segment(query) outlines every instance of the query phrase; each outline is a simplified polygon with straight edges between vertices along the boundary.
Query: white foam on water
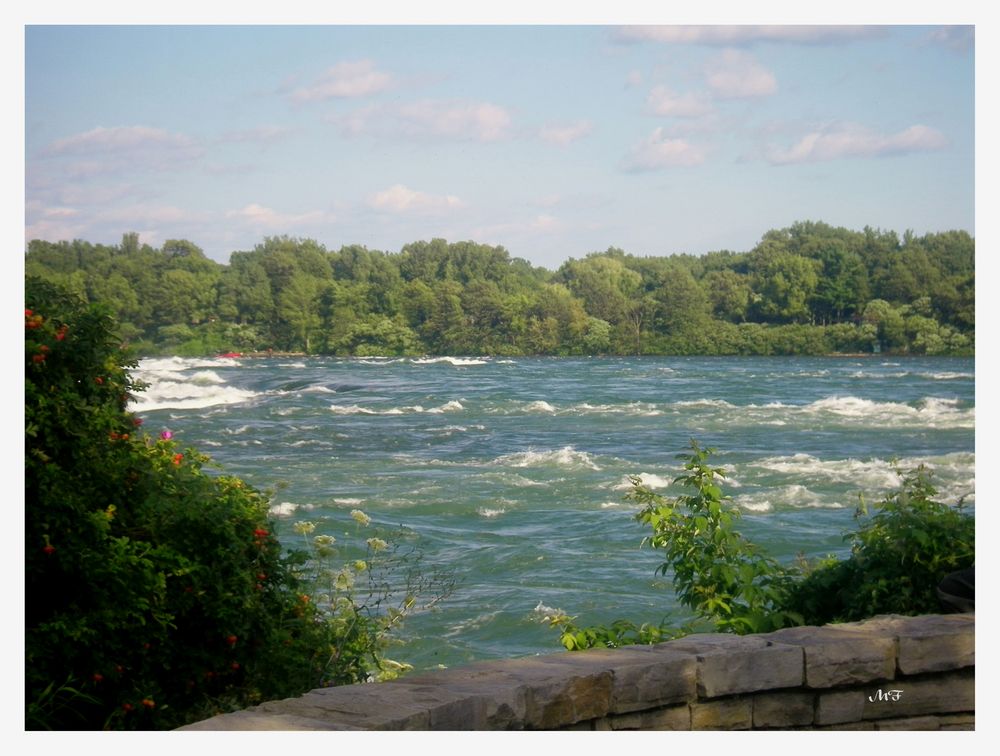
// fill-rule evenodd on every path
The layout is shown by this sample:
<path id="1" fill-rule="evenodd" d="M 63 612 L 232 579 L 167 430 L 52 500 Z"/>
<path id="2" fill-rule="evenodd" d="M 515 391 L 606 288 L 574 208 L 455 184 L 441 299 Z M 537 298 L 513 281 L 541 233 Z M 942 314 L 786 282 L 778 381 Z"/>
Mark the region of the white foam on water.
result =
<path id="1" fill-rule="evenodd" d="M 305 511 L 315 509 L 315 505 L 309 504 L 302 505 L 289 502 L 283 502 L 276 504 L 272 504 L 269 508 L 269 513 L 275 516 L 284 517 L 289 516 L 300 510 Z"/>
<path id="2" fill-rule="evenodd" d="M 343 506 L 357 506 L 363 504 L 363 499 L 357 498 L 333 498 L 332 500 L 335 504 Z"/>
<path id="3" fill-rule="evenodd" d="M 330 410 L 336 414 L 345 415 L 400 416 L 398 415 L 429 413 L 436 414 L 454 411 L 463 410 L 464 406 L 458 401 L 452 400 L 440 406 L 426 409 L 421 405 L 411 405 L 379 410 L 357 405 L 330 405 Z"/>
<path id="4" fill-rule="evenodd" d="M 672 478 L 667 478 L 654 474 L 643 472 L 636 476 L 639 480 L 641 485 L 651 489 L 661 489 L 670 486 L 673 482 Z M 613 486 L 611 490 L 631 490 L 633 487 L 631 476 L 624 476 L 619 483 Z"/>
<path id="5" fill-rule="evenodd" d="M 701 408 L 724 409 L 734 409 L 736 406 L 725 400 L 717 399 L 708 399 L 704 399 L 681 401 L 676 402 L 669 406 L 680 408 Z"/>
<path id="6" fill-rule="evenodd" d="M 527 403 L 522 409 L 526 412 L 535 412 L 556 413 L 557 411 L 556 407 L 543 400 L 538 400 Z"/>
<path id="7" fill-rule="evenodd" d="M 483 517 L 489 519 L 495 518 L 506 513 L 506 508 L 490 508 L 482 507 L 476 510 L 478 514 Z"/>
<path id="8" fill-rule="evenodd" d="M 211 360 L 191 358 L 170 357 L 166 358 L 151 358 L 141 360 L 135 372 L 136 379 L 147 384 L 146 390 L 137 393 L 133 401 L 134 409 L 139 412 L 167 409 L 199 409 L 221 405 L 238 404 L 248 401 L 259 395 L 255 392 L 229 386 L 215 370 L 205 368 L 238 367 L 240 363 L 230 358 L 220 358 Z"/>
<path id="9" fill-rule="evenodd" d="M 584 402 L 571 408 L 570 412 L 578 412 L 582 414 L 623 414 L 639 416 L 658 416 L 663 414 L 654 404 L 641 402 L 633 402 L 628 404 L 608 405 L 594 405 Z"/>
<path id="10" fill-rule="evenodd" d="M 754 493 L 742 494 L 733 498 L 733 503 L 745 510 L 757 512 L 764 512 L 771 511 L 775 506 L 798 508 L 819 508 L 840 509 L 844 506 L 841 502 L 824 500 L 817 494 L 800 484 L 792 484 Z"/>
<path id="11" fill-rule="evenodd" d="M 509 454 L 496 458 L 492 463 L 511 467 L 522 468 L 554 465 L 563 467 L 578 468 L 583 467 L 595 470 L 601 470 L 588 453 L 576 450 L 570 445 L 558 450 L 528 451 Z"/>
<path id="12" fill-rule="evenodd" d="M 915 426 L 962 428 L 974 428 L 975 408 L 959 409 L 955 400 L 931 397 L 924 398 L 916 406 L 895 402 L 882 402 L 851 396 L 832 396 L 813 402 L 799 410 L 806 414 L 831 416 L 855 421 L 859 420 L 868 425 L 893 426 Z"/>
<path id="13" fill-rule="evenodd" d="M 434 407 L 426 411 L 429 413 L 442 413 L 452 411 L 456 411 L 465 409 L 461 402 L 456 400 L 452 400 L 438 407 Z"/>
<path id="14" fill-rule="evenodd" d="M 970 379 L 974 379 L 974 373 L 960 372 L 954 372 L 944 371 L 942 372 L 918 373 L 919 376 L 935 380 L 947 380 Z"/>
<path id="15" fill-rule="evenodd" d="M 488 364 L 488 360 L 476 358 L 466 358 L 447 356 L 441 357 L 413 359 L 413 364 L 424 364 L 447 363 L 456 366 L 467 366 Z"/>

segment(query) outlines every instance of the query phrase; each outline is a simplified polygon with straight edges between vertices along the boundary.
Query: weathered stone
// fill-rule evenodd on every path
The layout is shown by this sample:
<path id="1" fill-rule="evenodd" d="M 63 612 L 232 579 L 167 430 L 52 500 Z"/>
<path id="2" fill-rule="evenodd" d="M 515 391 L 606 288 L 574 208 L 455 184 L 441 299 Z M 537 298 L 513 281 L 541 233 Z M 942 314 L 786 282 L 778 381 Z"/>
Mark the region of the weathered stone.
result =
<path id="1" fill-rule="evenodd" d="M 819 727 L 801 728 L 796 729 L 804 729 L 820 731 L 872 731 L 876 728 L 874 722 L 865 722 L 851 722 L 833 725 Z"/>
<path id="2" fill-rule="evenodd" d="M 938 717 L 930 716 L 923 717 L 903 718 L 897 718 L 875 721 L 875 729 L 881 731 L 938 731 L 940 728 L 940 721 Z"/>
<path id="3" fill-rule="evenodd" d="M 526 710 L 527 683 L 523 676 L 511 674 L 504 662 L 483 662 L 452 669 L 434 671 L 408 676 L 403 680 L 382 684 L 387 685 L 406 684 L 420 686 L 430 686 L 445 690 L 458 697 L 476 699 L 482 703 L 482 711 L 477 713 L 477 723 L 461 729 L 485 729 L 492 730 L 523 729 Z"/>
<path id="4" fill-rule="evenodd" d="M 242 712 L 222 715 L 182 728 L 192 730 L 491 730 L 503 729 L 655 730 L 782 728 L 787 729 L 848 729 L 975 730 L 974 615 L 939 617 L 880 617 L 868 622 L 792 629 L 761 636 L 700 635 L 653 646 L 640 646 L 477 663 L 454 669 L 414 674 L 393 682 L 313 690 L 297 698 L 268 702 Z M 899 671 L 921 672 L 903 677 Z"/>
<path id="5" fill-rule="evenodd" d="M 340 723 L 318 720 L 292 714 L 270 714 L 248 710 L 244 710 L 218 716 L 177 728 L 181 730 L 210 731 L 339 731 L 363 729 Z"/>
<path id="6" fill-rule="evenodd" d="M 691 729 L 691 713 L 688 704 L 647 711 L 638 711 L 625 714 L 613 715 L 606 720 L 612 730 L 667 731 L 687 731 Z"/>
<path id="7" fill-rule="evenodd" d="M 386 730 L 421 730 L 430 728 L 432 713 L 439 717 L 447 717 L 447 710 L 455 708 L 465 712 L 469 705 L 465 697 L 443 689 L 392 683 L 379 685 L 355 685 L 313 690 L 298 698 L 264 703 L 249 711 L 271 714 L 292 714 L 322 721 L 342 723 L 356 728 Z"/>
<path id="8" fill-rule="evenodd" d="M 691 730 L 747 730 L 752 728 L 752 697 L 735 697 L 730 699 L 691 704 Z"/>
<path id="9" fill-rule="evenodd" d="M 937 717 L 940 721 L 940 729 L 943 731 L 957 730 L 955 731 L 966 731 L 975 730 L 975 714 L 959 714 L 957 715 L 944 715 Z"/>
<path id="10" fill-rule="evenodd" d="M 618 649 L 633 652 L 622 664 L 612 666 L 613 678 L 611 708 L 612 713 L 623 713 L 694 700 L 697 695 L 697 662 L 694 656 L 686 652 L 675 650 L 668 643 L 637 648 Z"/>
<path id="11" fill-rule="evenodd" d="M 826 692 L 820 693 L 816 697 L 815 720 L 816 725 L 827 725 L 856 722 L 862 719 L 866 694 L 861 690 Z"/>
<path id="12" fill-rule="evenodd" d="M 767 635 L 767 639 L 776 644 L 800 647 L 804 654 L 804 673 L 806 686 L 812 688 L 825 688 L 892 679 L 896 668 L 896 645 L 893 638 L 876 635 L 870 635 L 859 629 L 847 630 L 835 625 L 821 627 L 802 627 L 783 629 Z"/>
<path id="13" fill-rule="evenodd" d="M 795 726 L 812 724 L 814 719 L 815 695 L 809 692 L 790 691 L 755 694 L 753 698 L 753 728 L 786 728 Z"/>
<path id="14" fill-rule="evenodd" d="M 973 668 L 940 674 L 933 677 L 910 679 L 898 679 L 891 684 L 892 689 L 901 691 L 896 701 L 894 696 L 888 699 L 878 694 L 878 688 L 871 688 L 863 697 L 863 719 L 877 719 L 895 717 L 911 717 L 929 714 L 939 714 L 965 712 L 975 712 L 975 686 Z M 889 691 L 882 689 L 884 694 Z"/>
<path id="15" fill-rule="evenodd" d="M 849 630 L 859 630 L 873 636 L 878 635 L 891 638 L 898 644 L 897 665 L 900 673 L 909 675 L 975 666 L 975 614 L 963 614 L 909 616 L 893 615 L 884 615 L 865 621 L 834 626 Z"/>
<path id="16" fill-rule="evenodd" d="M 725 634 L 707 634 L 687 637 L 669 643 L 671 649 L 692 653 L 698 661 L 697 686 L 699 698 L 711 698 L 740 693 L 799 686 L 803 685 L 803 651 L 793 646 L 772 644 L 765 636 L 736 636 Z"/>

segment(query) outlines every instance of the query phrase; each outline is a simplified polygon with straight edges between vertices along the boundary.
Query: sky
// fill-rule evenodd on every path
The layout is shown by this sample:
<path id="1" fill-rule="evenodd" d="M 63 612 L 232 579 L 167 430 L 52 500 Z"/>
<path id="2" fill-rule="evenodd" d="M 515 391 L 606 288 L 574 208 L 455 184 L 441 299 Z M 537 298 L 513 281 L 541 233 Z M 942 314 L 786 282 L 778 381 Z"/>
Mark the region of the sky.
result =
<path id="1" fill-rule="evenodd" d="M 315 239 L 332 251 L 350 243 L 395 253 L 406 243 L 434 238 L 502 245 L 512 255 L 554 270 L 565 261 L 613 246 L 639 256 L 750 250 L 766 231 L 810 219 L 861 231 L 865 226 L 918 234 L 955 229 L 975 232 L 975 36 L 973 25 L 631 25 L 567 24 L 475 25 L 26 25 L 24 29 L 24 238 L 117 244 L 131 230 L 156 248 L 169 239 L 188 239 L 220 263 L 274 235 Z"/>

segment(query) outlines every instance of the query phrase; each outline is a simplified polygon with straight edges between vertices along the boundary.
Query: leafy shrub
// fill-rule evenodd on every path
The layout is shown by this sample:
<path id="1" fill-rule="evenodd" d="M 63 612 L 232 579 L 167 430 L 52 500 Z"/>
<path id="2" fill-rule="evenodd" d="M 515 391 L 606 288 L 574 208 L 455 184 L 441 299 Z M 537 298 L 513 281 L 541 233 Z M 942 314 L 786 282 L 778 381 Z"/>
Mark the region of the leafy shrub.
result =
<path id="1" fill-rule="evenodd" d="M 844 537 L 851 542 L 851 556 L 845 560 L 824 560 L 813 566 L 811 572 L 794 587 L 787 604 L 800 613 L 808 624 L 856 620 L 882 613 L 912 614 L 933 613 L 942 610 L 935 588 L 947 574 L 972 566 L 974 562 L 975 521 L 961 506 L 951 507 L 933 500 L 936 491 L 931 484 L 929 470 L 922 466 L 907 474 L 897 471 L 901 478 L 901 487 L 876 505 L 876 513 L 870 516 L 863 500 L 854 515 L 861 526 Z"/>
<path id="2" fill-rule="evenodd" d="M 648 489 L 636 476 L 629 497 L 645 506 L 635 517 L 654 531 L 642 541 L 665 552 L 657 572 L 671 576 L 679 602 L 693 612 L 693 617 L 679 627 L 664 620 L 656 624 L 619 620 L 608 626 L 578 627 L 574 618 L 559 610 L 544 619 L 560 631 L 561 644 L 571 650 L 601 646 L 614 647 L 634 643 L 653 643 L 704 630 L 735 633 L 766 632 L 786 626 L 857 620 L 883 613 L 916 614 L 941 611 L 936 587 L 947 574 L 974 564 L 974 519 L 963 511 L 932 500 L 936 492 L 924 467 L 902 476 L 901 487 L 876 505 L 876 513 L 869 517 L 863 501 L 855 516 L 863 524 L 844 538 L 852 542 L 852 555 L 844 561 L 829 557 L 809 565 L 782 565 L 734 529 L 741 513 L 729 505 L 719 485 L 724 473 L 707 462 L 714 449 L 703 449 L 693 440 L 690 455 L 681 455 L 688 473 L 675 479 L 691 492 L 670 500 Z"/>
<path id="3" fill-rule="evenodd" d="M 321 685 L 368 680 L 379 667 L 378 648 L 389 628 L 359 610 L 349 631 L 314 601 L 307 554 L 283 553 L 267 515 L 268 499 L 238 479 L 204 471 L 210 460 L 192 449 L 178 449 L 167 430 L 153 436 L 141 432 L 139 419 L 126 410 L 132 392 L 140 389 L 127 370 L 132 364 L 121 350 L 110 313 L 49 284 L 30 279 L 26 283 L 25 356 L 26 515 L 25 519 L 26 721 L 27 729 L 164 729 L 269 699 L 296 695 Z"/>

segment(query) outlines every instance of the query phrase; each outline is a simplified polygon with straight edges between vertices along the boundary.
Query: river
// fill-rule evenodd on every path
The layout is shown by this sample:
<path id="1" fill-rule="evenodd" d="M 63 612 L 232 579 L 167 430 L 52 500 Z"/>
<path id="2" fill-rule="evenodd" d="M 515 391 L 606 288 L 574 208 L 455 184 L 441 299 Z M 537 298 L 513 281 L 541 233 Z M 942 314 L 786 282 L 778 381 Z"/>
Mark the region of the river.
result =
<path id="1" fill-rule="evenodd" d="M 808 358 L 290 358 L 144 359 L 135 376 L 149 384 L 134 406 L 151 434 L 168 428 L 182 447 L 193 446 L 255 487 L 269 490 L 278 536 L 291 547 L 303 543 L 293 524 L 314 522 L 315 533 L 335 536 L 344 559 L 370 534 L 402 530 L 397 542 L 422 553 L 424 573 L 447 568 L 459 580 L 453 592 L 432 608 L 409 618 L 391 657 L 424 668 L 560 650 L 556 634 L 541 619 L 559 608 L 584 623 L 609 622 L 618 618 L 657 622 L 667 613 L 680 620 L 668 582 L 654 575 L 658 555 L 638 545 L 646 531 L 632 518 L 638 507 L 626 499 L 631 474 L 669 496 L 690 439 L 718 449 L 713 459 L 728 475 L 723 487 L 743 513 L 740 530 L 782 559 L 844 552 L 843 532 L 851 528 L 859 492 L 871 503 L 898 485 L 894 463 L 905 471 L 923 463 L 932 469 L 941 500 L 975 506 L 974 359 L 872 357 Z M 364 528 L 350 517 L 353 510 L 365 512 L 373 522 Z"/>

